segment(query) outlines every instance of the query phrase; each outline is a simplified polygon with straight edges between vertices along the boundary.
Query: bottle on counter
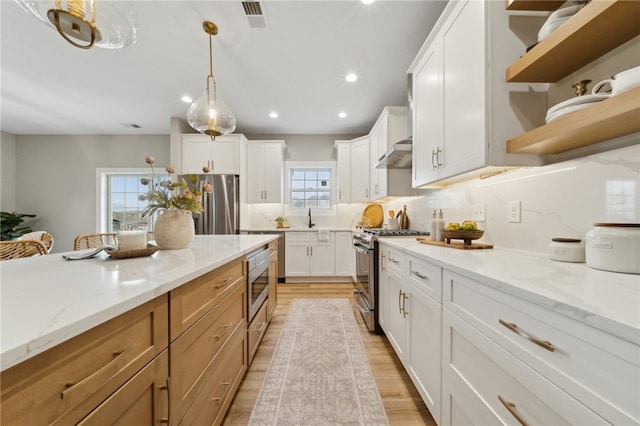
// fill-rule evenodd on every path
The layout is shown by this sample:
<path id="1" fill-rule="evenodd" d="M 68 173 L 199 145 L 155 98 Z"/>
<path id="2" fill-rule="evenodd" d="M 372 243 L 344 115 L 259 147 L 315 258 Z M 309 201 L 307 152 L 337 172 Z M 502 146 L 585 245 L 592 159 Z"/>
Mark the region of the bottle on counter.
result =
<path id="1" fill-rule="evenodd" d="M 430 240 L 436 240 L 437 238 L 437 214 L 436 210 L 434 210 L 430 224 Z"/>
<path id="2" fill-rule="evenodd" d="M 436 233 L 438 242 L 439 241 L 443 241 L 445 240 L 443 234 L 442 236 L 442 231 L 444 231 L 446 226 L 444 219 L 443 212 L 441 208 L 438 215 L 437 226 L 437 231 Z"/>

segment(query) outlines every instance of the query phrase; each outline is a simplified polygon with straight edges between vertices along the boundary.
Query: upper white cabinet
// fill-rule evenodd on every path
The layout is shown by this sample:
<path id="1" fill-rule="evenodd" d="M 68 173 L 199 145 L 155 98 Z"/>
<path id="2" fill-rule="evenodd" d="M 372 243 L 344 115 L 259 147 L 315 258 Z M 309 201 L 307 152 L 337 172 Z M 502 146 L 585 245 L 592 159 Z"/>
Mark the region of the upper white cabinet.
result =
<path id="1" fill-rule="evenodd" d="M 211 174 L 240 174 L 241 150 L 241 144 L 246 143 L 246 138 L 240 134 L 235 134 L 216 137 L 213 142 L 209 136 L 201 134 L 186 134 L 182 136 L 182 173 L 203 173 L 203 167 L 208 166 Z"/>
<path id="2" fill-rule="evenodd" d="M 526 46 L 509 27 L 510 22 L 501 2 L 462 0 L 448 2 L 448 4 L 409 70 L 412 79 L 413 113 L 413 168 L 412 185 L 417 187 L 472 172 L 479 174 L 490 171 L 492 166 L 539 165 L 543 163 L 540 156 L 506 154 L 506 140 L 531 128 L 530 122 L 521 120 L 520 112 L 511 106 L 515 102 L 524 110 L 545 103 L 545 95 L 535 91 L 529 84 L 507 85 L 504 80 L 504 71 L 510 61 L 525 52 Z"/>
<path id="3" fill-rule="evenodd" d="M 247 185 L 247 203 L 282 203 L 283 179 L 283 151 L 285 145 L 283 141 L 249 141 L 247 144 L 247 175 L 246 179 Z"/>
<path id="4" fill-rule="evenodd" d="M 411 174 L 409 169 L 400 169 L 374 168 L 387 149 L 397 142 L 407 138 L 409 130 L 408 125 L 408 108 L 397 107 L 385 107 L 369 134 L 370 142 L 370 179 L 369 186 L 370 194 L 369 198 L 372 202 L 389 196 L 406 196 L 411 195 Z"/>
<path id="5" fill-rule="evenodd" d="M 366 202 L 370 200 L 369 177 L 370 166 L 369 159 L 369 136 L 363 136 L 352 141 L 351 146 L 351 174 L 350 178 L 351 188 L 351 203 L 362 202 Z"/>
<path id="6" fill-rule="evenodd" d="M 337 165 L 337 203 L 351 203 L 351 141 L 335 141 Z"/>

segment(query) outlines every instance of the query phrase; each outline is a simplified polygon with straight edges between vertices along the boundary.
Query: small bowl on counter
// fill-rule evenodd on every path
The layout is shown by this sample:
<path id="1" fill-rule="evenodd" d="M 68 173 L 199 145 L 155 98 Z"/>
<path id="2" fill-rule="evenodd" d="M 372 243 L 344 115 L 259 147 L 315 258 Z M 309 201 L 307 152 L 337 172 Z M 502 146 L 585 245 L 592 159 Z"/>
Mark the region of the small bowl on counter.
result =
<path id="1" fill-rule="evenodd" d="M 585 246 L 581 239 L 565 238 L 552 238 L 552 243 L 548 244 L 547 252 L 549 259 L 556 261 L 578 263 L 585 262 Z"/>
<path id="2" fill-rule="evenodd" d="M 441 235 L 444 239 L 447 244 L 450 244 L 452 239 L 459 239 L 463 240 L 465 245 L 471 245 L 471 241 L 481 238 L 485 232 L 483 230 L 467 231 L 454 231 L 442 230 Z"/>

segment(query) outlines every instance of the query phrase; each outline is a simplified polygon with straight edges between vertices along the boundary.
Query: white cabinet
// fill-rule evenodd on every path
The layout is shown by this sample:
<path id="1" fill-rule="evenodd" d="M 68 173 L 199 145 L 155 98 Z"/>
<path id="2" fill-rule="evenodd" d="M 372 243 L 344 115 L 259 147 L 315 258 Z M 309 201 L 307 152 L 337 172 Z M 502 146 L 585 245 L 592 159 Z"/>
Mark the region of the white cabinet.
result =
<path id="1" fill-rule="evenodd" d="M 388 254 L 388 247 L 384 244 L 378 244 L 378 304 L 376 307 L 378 311 L 378 321 L 381 327 L 384 331 L 388 331 L 389 305 L 389 299 L 388 270 L 386 262 Z"/>
<path id="2" fill-rule="evenodd" d="M 351 141 L 336 141 L 335 144 L 336 149 L 337 171 L 337 203 L 351 203 Z"/>
<path id="3" fill-rule="evenodd" d="M 374 168 L 387 149 L 395 143 L 407 138 L 408 134 L 408 111 L 406 107 L 385 107 L 369 133 L 370 143 L 370 180 L 369 184 L 370 194 L 370 200 L 374 201 L 389 196 L 411 196 L 411 174 L 409 169 L 400 169 Z"/>
<path id="4" fill-rule="evenodd" d="M 283 157 L 284 141 L 249 141 L 247 144 L 247 175 L 246 179 L 247 191 L 247 203 L 282 203 L 283 179 Z"/>
<path id="5" fill-rule="evenodd" d="M 369 189 L 369 173 L 370 169 L 369 148 L 369 136 L 363 136 L 352 141 L 351 146 L 351 174 L 350 178 L 351 188 L 351 203 L 364 202 L 369 201 L 370 194 Z"/>
<path id="6" fill-rule="evenodd" d="M 504 71 L 511 61 L 524 53 L 527 46 L 508 26 L 513 25 L 500 2 L 483 2 L 471 0 L 450 1 L 411 66 L 414 109 L 413 114 L 413 186 L 415 187 L 473 172 L 477 175 L 490 171 L 494 167 L 542 164 L 542 157 L 534 155 L 515 155 L 506 153 L 506 140 L 533 127 L 529 120 L 522 120 L 521 112 L 532 110 L 544 103 L 544 94 L 525 84 L 508 86 L 504 81 Z"/>
<path id="7" fill-rule="evenodd" d="M 335 276 L 353 276 L 355 272 L 355 251 L 353 245 L 352 233 L 348 231 L 340 231 L 334 233 L 335 237 Z"/>
<path id="8" fill-rule="evenodd" d="M 219 136 L 213 142 L 209 136 L 200 134 L 182 135 L 182 173 L 203 173 L 203 167 L 208 166 L 211 174 L 240 174 L 241 150 L 241 144 L 246 143 L 246 138 L 242 135 L 238 134 Z"/>
<path id="9" fill-rule="evenodd" d="M 329 232 L 329 241 L 323 241 L 319 240 L 319 232 L 306 232 L 290 231 L 285 234 L 285 274 L 287 277 L 294 276 L 331 276 L 335 275 L 335 232 Z"/>
<path id="10" fill-rule="evenodd" d="M 406 310 L 408 295 L 404 269 L 405 257 L 404 253 L 392 247 L 388 247 L 387 252 L 387 281 L 388 319 L 388 324 L 385 330 L 387 337 L 403 364 L 405 364 L 406 336 L 407 323 L 406 318 Z"/>

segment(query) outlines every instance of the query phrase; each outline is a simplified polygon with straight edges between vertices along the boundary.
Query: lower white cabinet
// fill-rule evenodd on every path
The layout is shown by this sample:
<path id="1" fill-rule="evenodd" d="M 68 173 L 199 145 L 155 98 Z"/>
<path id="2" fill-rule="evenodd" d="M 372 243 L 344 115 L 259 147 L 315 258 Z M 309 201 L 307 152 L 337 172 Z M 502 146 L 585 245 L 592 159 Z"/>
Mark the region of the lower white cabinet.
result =
<path id="1" fill-rule="evenodd" d="M 335 233 L 335 276 L 353 276 L 355 272 L 355 251 L 353 245 L 352 233 L 349 231 L 336 231 Z"/>
<path id="2" fill-rule="evenodd" d="M 443 319 L 443 377 L 442 424 L 449 425 L 463 424 L 468 425 L 509 424 L 518 425 L 603 425 L 608 423 L 584 405 L 537 373 L 456 315 L 445 309 Z"/>
<path id="3" fill-rule="evenodd" d="M 331 276 L 335 275 L 335 232 L 329 232 L 329 241 L 319 241 L 319 232 L 295 232 L 287 232 L 285 235 L 285 274 L 287 277 L 292 276 Z"/>
<path id="4" fill-rule="evenodd" d="M 383 271 L 384 278 L 379 281 L 379 321 L 389 340 L 436 422 L 440 423 L 441 393 L 441 343 L 442 315 L 441 294 L 442 272 L 440 267 L 404 254 L 396 249 L 381 244 L 379 268 Z"/>

